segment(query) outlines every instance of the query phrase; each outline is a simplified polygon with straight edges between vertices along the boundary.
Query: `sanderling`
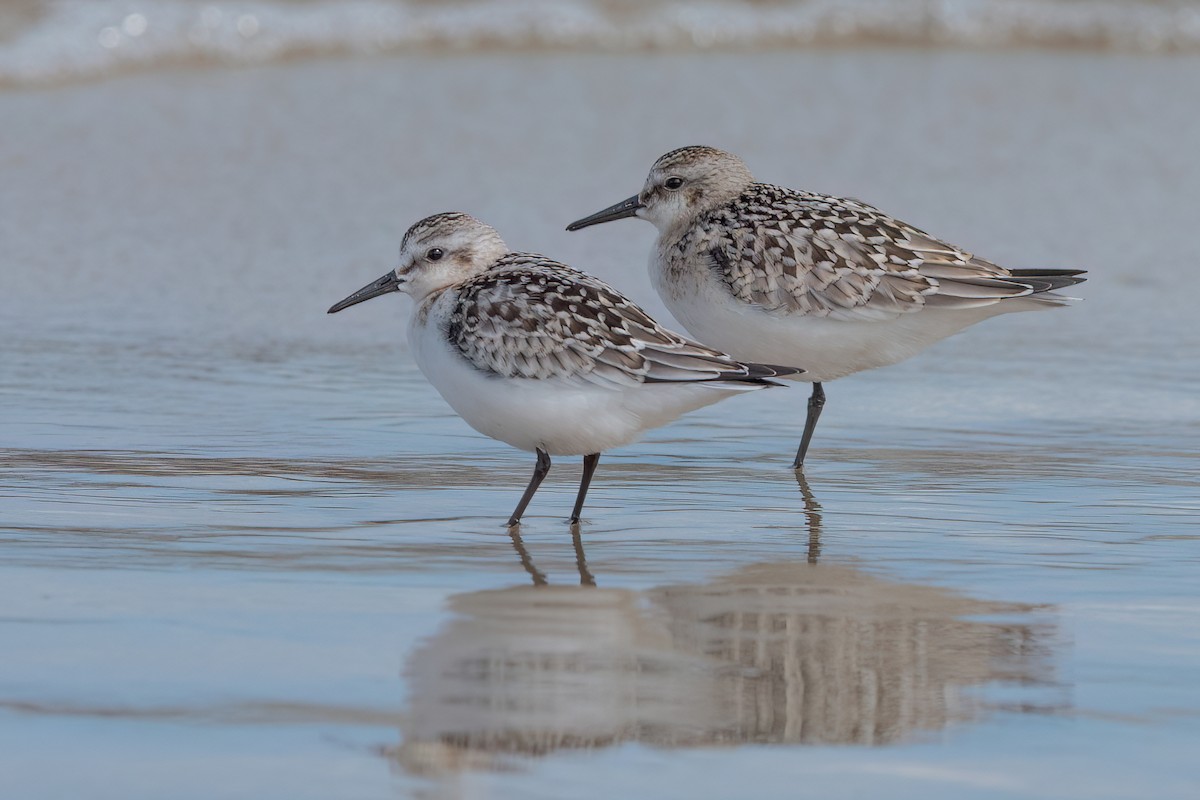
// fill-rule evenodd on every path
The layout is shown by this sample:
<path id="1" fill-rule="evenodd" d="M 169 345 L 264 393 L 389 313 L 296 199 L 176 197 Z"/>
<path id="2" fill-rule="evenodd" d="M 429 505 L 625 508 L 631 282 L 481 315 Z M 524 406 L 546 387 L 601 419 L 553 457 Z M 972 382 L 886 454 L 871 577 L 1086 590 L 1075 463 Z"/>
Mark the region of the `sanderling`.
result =
<path id="1" fill-rule="evenodd" d="M 461 212 L 434 215 L 414 224 L 403 237 L 398 267 L 328 309 L 330 314 L 386 293 L 403 291 L 416 302 L 409 324 L 409 340 L 417 365 L 454 410 L 476 431 L 537 455 L 533 476 L 507 524 L 516 525 L 551 465 L 550 455 L 583 455 L 583 474 L 570 522 L 577 523 L 601 451 L 631 442 L 645 431 L 738 392 L 778 385 L 769 378 L 794 374 L 801 370 L 738 362 L 720 352 L 665 329 L 618 292 L 594 277 L 537 254 L 510 252 L 495 229 Z"/>
<path id="2" fill-rule="evenodd" d="M 742 360 L 800 364 L 806 371 L 799 379 L 813 382 L 803 434 L 793 466 L 801 468 L 825 400 L 822 383 L 862 370 L 897 363 L 976 322 L 1001 313 L 1062 305 L 1069 299 L 1052 291 L 1084 281 L 1079 270 L 1010 270 L 985 261 L 859 201 L 758 183 L 740 158 L 714 148 L 695 146 L 668 152 L 655 162 L 640 194 L 568 225 L 568 231 L 635 215 L 653 223 L 660 231 L 650 268 L 655 287 L 677 319 L 695 337 Z"/>

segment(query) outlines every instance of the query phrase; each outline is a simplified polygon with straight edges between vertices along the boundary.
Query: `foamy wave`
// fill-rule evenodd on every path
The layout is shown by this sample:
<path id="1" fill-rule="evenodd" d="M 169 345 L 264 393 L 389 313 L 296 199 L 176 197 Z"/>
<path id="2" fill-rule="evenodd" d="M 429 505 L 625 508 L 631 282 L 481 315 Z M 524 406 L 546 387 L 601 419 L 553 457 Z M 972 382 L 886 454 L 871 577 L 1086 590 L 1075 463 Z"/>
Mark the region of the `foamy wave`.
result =
<path id="1" fill-rule="evenodd" d="M 698 2 L 671 0 L 501 0 L 438 3 L 431 0 L 326 0 L 254 2 L 175 0 L 45 0 L 0 23 L 7 34 L 0 44 L 0 84 L 23 85 L 100 77 L 129 69 L 185 64 L 255 64 L 302 56 L 396 53 L 418 50 L 537 49 L 607 50 L 710 49 L 868 44 L 987 47 L 1083 47 L 1145 52 L 1200 52 L 1200 0 L 1143 3 L 1130 0 L 801 0 Z"/>

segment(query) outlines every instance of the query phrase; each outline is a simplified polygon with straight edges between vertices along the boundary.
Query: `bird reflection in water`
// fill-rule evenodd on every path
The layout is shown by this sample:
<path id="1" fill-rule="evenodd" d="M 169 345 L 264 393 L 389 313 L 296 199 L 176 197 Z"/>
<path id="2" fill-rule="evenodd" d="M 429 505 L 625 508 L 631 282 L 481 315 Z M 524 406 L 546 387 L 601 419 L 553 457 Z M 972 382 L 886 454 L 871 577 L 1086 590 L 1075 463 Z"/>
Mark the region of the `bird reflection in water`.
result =
<path id="1" fill-rule="evenodd" d="M 520 525 L 508 527 L 508 532 L 517 555 L 522 566 L 530 576 L 534 586 L 548 586 L 547 576 L 534 563 L 520 535 Z M 580 524 L 576 523 L 570 526 L 576 558 L 576 563 L 580 579 L 580 585 L 593 587 L 597 584 L 587 565 L 586 556 L 583 546 Z"/>
<path id="2" fill-rule="evenodd" d="M 821 507 L 810 487 L 807 477 L 800 470 L 795 475 L 803 500 L 803 508 L 808 536 L 807 563 L 816 564 L 820 554 Z M 520 525 L 508 527 L 508 532 L 521 566 L 530 576 L 535 587 L 548 585 L 548 578 L 534 563 L 520 534 Z M 574 523 L 570 527 L 581 586 L 596 586 L 595 578 L 587 566 L 586 555 L 583 545 L 581 527 L 579 523 Z"/>
<path id="3" fill-rule="evenodd" d="M 821 513 L 821 507 L 816 498 L 803 471 L 797 470 L 795 474 L 803 500 L 803 512 L 805 517 L 808 534 L 808 542 L 807 563 L 816 564 L 820 555 Z"/>
<path id="4" fill-rule="evenodd" d="M 425 774 L 510 767 L 516 758 L 546 755 L 560 749 L 591 749 L 632 741 L 667 747 L 696 747 L 751 743 L 885 745 L 977 719 L 997 707 L 972 687 L 1000 685 L 1027 695 L 1012 708 L 1021 711 L 1053 711 L 1065 705 L 1053 670 L 1058 636 L 1050 608 L 977 600 L 943 588 L 894 581 L 852 566 L 819 564 L 821 508 L 801 477 L 809 542 L 807 561 L 753 563 L 710 581 L 637 591 L 594 587 L 577 529 L 575 547 L 582 586 L 553 586 L 534 565 L 516 529 L 512 532 L 514 548 L 535 585 L 460 594 L 451 599 L 452 620 L 411 655 L 405 669 L 410 689 L 402 743 L 393 753 L 405 770 Z"/>

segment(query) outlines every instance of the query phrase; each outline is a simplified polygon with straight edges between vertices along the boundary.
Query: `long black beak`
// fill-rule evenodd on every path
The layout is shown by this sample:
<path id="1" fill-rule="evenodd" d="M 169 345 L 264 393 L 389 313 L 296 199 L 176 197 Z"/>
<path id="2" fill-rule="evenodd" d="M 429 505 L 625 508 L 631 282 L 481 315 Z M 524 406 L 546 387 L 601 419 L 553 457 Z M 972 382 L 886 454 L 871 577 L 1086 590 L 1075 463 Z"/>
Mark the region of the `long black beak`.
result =
<path id="1" fill-rule="evenodd" d="M 569 224 L 565 230 L 574 231 L 593 225 L 612 221 L 624 218 L 635 216 L 637 211 L 645 206 L 640 200 L 638 194 L 633 197 Z"/>
<path id="2" fill-rule="evenodd" d="M 394 271 L 392 271 L 331 306 L 327 313 L 332 314 L 354 305 L 379 296 L 399 290 L 400 282 Z"/>

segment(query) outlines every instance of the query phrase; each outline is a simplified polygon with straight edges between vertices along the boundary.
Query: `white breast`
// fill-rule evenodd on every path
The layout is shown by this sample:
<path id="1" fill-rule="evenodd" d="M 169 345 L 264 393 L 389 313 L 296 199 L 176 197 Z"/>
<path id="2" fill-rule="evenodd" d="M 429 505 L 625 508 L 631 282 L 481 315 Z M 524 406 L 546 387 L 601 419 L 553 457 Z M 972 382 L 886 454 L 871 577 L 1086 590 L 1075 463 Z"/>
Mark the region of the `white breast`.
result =
<path id="1" fill-rule="evenodd" d="M 433 303 L 427 315 L 413 313 L 409 328 L 410 345 L 418 366 L 452 408 L 476 431 L 527 452 L 539 447 L 552 455 L 581 455 L 595 453 L 632 442 L 645 431 L 663 425 L 680 415 L 754 386 L 706 383 L 652 383 L 629 387 L 606 388 L 593 383 L 573 382 L 559 378 L 542 379 L 508 378 L 482 372 L 464 358 L 446 339 L 444 323 L 455 300 L 449 291 Z"/>

